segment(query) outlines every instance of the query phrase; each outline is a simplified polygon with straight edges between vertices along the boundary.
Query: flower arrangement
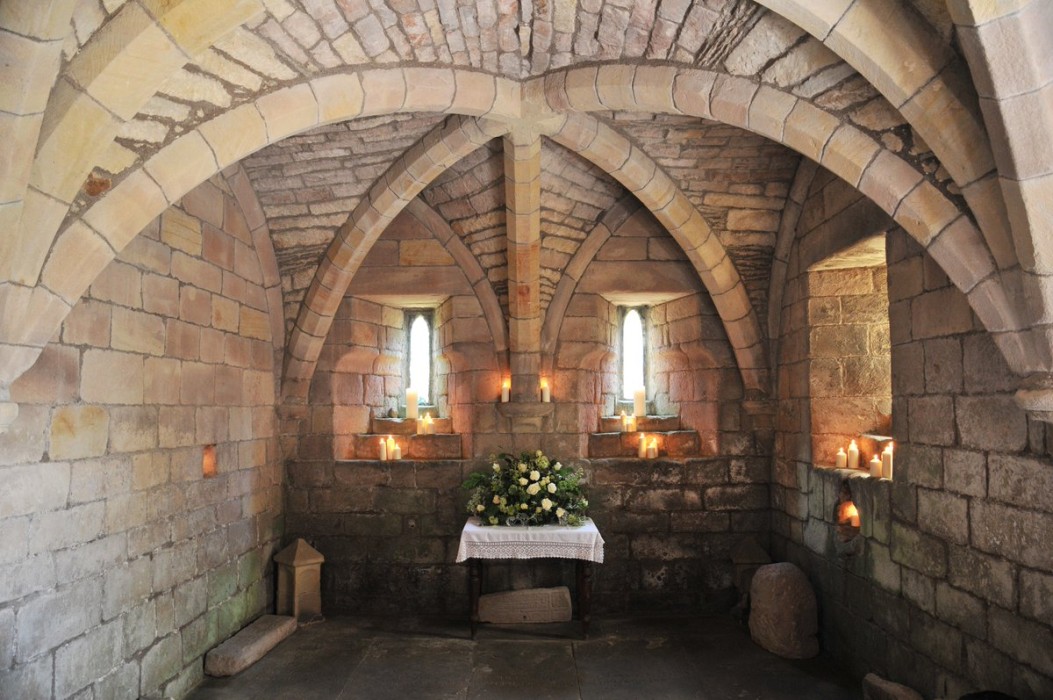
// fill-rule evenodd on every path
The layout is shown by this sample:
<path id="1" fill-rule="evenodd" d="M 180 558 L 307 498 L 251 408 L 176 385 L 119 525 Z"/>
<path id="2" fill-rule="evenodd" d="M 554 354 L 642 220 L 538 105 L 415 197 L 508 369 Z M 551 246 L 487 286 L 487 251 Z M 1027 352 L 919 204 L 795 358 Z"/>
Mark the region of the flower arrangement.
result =
<path id="1" fill-rule="evenodd" d="M 546 524 L 579 525 L 585 521 L 588 501 L 584 496 L 581 481 L 584 475 L 580 469 L 565 468 L 560 462 L 550 460 L 540 449 L 532 453 L 524 452 L 517 456 L 505 453 L 494 459 L 490 471 L 471 473 L 462 485 L 473 492 L 467 507 L 469 513 L 479 517 L 483 525 L 542 525 Z"/>

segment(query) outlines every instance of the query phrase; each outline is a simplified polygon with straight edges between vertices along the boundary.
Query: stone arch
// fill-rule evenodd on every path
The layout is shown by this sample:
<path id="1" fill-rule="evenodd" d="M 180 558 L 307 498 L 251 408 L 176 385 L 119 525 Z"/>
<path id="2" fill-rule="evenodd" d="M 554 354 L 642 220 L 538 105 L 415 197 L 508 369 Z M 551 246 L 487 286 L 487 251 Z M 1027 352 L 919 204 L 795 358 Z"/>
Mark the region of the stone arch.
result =
<path id="1" fill-rule="evenodd" d="M 747 389 L 757 393 L 756 399 L 768 395 L 767 362 L 760 326 L 745 287 L 734 264 L 719 240 L 694 206 L 657 164 L 626 138 L 606 125 L 584 114 L 568 116 L 563 125 L 551 138 L 602 168 L 629 190 L 648 208 L 684 250 L 712 298 L 724 324 Z"/>
<path id="2" fill-rule="evenodd" d="M 338 231 L 321 262 L 302 304 L 289 340 L 284 373 L 282 399 L 296 404 L 306 399 L 309 383 L 337 307 L 360 264 L 374 243 L 394 217 L 414 199 L 433 179 L 462 158 L 489 141 L 508 132 L 509 126 L 482 119 L 456 117 L 435 129 L 397 160 L 373 186 Z"/>
<path id="3" fill-rule="evenodd" d="M 828 3 L 799 0 L 757 0 L 760 4 L 804 29 L 857 70 L 895 107 L 926 142 L 962 191 L 1000 268 L 1010 268 L 1016 261 L 1005 202 L 999 189 L 995 168 L 995 158 L 979 107 L 973 95 L 967 68 L 932 29 L 915 17 L 902 1 Z"/>
<path id="4" fill-rule="evenodd" d="M 507 121 L 520 117 L 519 84 L 476 71 L 430 68 L 370 69 L 321 77 L 272 92 L 209 120 L 158 152 L 59 232 L 48 254 L 37 286 L 0 285 L 0 309 L 5 310 L 0 326 L 6 343 L 0 344 L 0 385 L 11 382 L 29 367 L 77 300 L 99 273 L 149 222 L 196 185 L 226 167 L 269 144 L 318 125 L 393 112 L 429 111 L 477 116 L 488 115 Z"/>
<path id="5" fill-rule="evenodd" d="M 1042 339 L 1029 332 L 1017 304 L 1007 290 L 986 242 L 976 226 L 957 206 L 907 162 L 858 129 L 804 99 L 745 78 L 737 78 L 704 70 L 616 64 L 565 69 L 534 80 L 524 86 L 524 99 L 530 104 L 547 104 L 552 110 L 599 111 L 622 110 L 680 114 L 712 119 L 753 131 L 795 150 L 830 170 L 873 200 L 924 247 L 968 298 L 971 306 L 995 338 L 1011 367 L 1020 374 L 1030 373 L 1035 362 L 1050 364 L 1050 349 L 1041 347 Z"/>

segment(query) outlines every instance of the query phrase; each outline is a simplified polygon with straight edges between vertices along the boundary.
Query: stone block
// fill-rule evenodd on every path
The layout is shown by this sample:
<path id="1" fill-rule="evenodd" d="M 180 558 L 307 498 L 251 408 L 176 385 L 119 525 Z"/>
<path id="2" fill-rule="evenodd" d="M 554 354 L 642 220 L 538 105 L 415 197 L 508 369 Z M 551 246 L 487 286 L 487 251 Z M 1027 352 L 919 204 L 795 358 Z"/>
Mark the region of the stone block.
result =
<path id="1" fill-rule="evenodd" d="M 121 660 L 121 624 L 116 621 L 96 628 L 57 650 L 55 654 L 55 695 L 66 697 L 104 676 Z"/>
<path id="2" fill-rule="evenodd" d="M 992 607 L 989 613 L 989 641 L 1010 656 L 1018 661 L 1031 666 L 1041 673 L 1053 677 L 1053 657 L 1047 651 L 1053 647 L 1053 630 L 1046 626 L 1022 618 L 998 607 Z"/>
<path id="3" fill-rule="evenodd" d="M 53 459 L 75 459 L 105 455 L 109 436 L 110 418 L 108 411 L 99 406 L 83 405 L 62 406 L 55 410 L 52 416 L 49 439 L 49 453 Z"/>
<path id="4" fill-rule="evenodd" d="M 984 599 L 1002 606 L 1013 606 L 1016 592 L 1014 567 L 1010 562 L 978 552 L 971 548 L 951 546 L 949 550 L 949 565 L 948 580 L 953 586 L 970 592 Z"/>
<path id="5" fill-rule="evenodd" d="M 863 695 L 863 700 L 923 700 L 922 694 L 904 685 L 884 679 L 873 673 L 868 673 L 863 679 L 862 683 Z"/>
<path id="6" fill-rule="evenodd" d="M 147 696 L 156 691 L 161 684 L 176 675 L 182 669 L 181 656 L 181 644 L 180 635 L 176 633 L 162 638 L 146 651 L 141 660 L 140 695 Z"/>
<path id="7" fill-rule="evenodd" d="M 951 396 L 925 396 L 908 399 L 910 438 L 912 442 L 917 442 L 933 445 L 953 445 L 955 441 L 955 407 Z"/>
<path id="8" fill-rule="evenodd" d="M 1049 512 L 1053 512 L 1053 505 L 1048 497 L 1053 487 L 1053 474 L 1047 462 L 1037 459 L 992 453 L 988 459 L 988 494 L 991 498 L 1010 504 Z"/>
<path id="9" fill-rule="evenodd" d="M 921 529 L 940 538 L 963 546 L 969 542 L 968 500 L 953 494 L 921 488 L 918 492 L 918 522 Z"/>
<path id="10" fill-rule="evenodd" d="M 762 566 L 756 570 L 750 589 L 751 607 L 749 623 L 751 638 L 768 651 L 787 658 L 811 658 L 818 654 L 818 614 L 816 597 L 804 573 L 793 564 L 785 562 Z"/>
<path id="11" fill-rule="evenodd" d="M 996 554 L 1018 563 L 1053 572 L 1053 551 L 1045 541 L 1045 535 L 1053 526 L 1053 514 L 1026 511 L 989 501 L 975 500 L 971 505 L 972 543 L 980 550 Z"/>
<path id="12" fill-rule="evenodd" d="M 17 619 L 18 660 L 27 660 L 53 648 L 95 626 L 101 618 L 101 589 L 96 581 L 89 579 L 38 597 L 21 607 Z"/>
<path id="13" fill-rule="evenodd" d="M 922 533 L 912 528 L 893 522 L 891 544 L 893 560 L 897 562 L 929 576 L 936 577 L 942 577 L 946 575 L 947 569 L 947 558 L 946 545 L 937 539 Z"/>
<path id="14" fill-rule="evenodd" d="M 87 402 L 117 404 L 141 404 L 143 400 L 143 357 L 139 355 L 105 350 L 86 350 L 83 357 L 81 379 L 81 399 Z"/>
<path id="15" fill-rule="evenodd" d="M 563 622 L 571 620 L 571 599 L 569 589 L 564 586 L 552 588 L 539 588 L 492 593 L 481 596 L 479 602 L 479 621 L 503 624 Z"/>

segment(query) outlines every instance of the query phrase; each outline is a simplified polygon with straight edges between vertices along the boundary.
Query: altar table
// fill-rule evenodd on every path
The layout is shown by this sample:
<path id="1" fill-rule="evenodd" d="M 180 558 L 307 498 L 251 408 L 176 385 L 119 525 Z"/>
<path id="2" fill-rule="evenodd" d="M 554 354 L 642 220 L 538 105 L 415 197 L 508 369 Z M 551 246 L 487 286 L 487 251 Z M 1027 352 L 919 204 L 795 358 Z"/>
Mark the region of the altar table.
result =
<path id="1" fill-rule="evenodd" d="M 535 526 L 482 526 L 478 518 L 471 516 L 463 527 L 456 562 L 469 561 L 470 582 L 469 589 L 471 617 L 471 632 L 473 640 L 479 619 L 478 608 L 482 584 L 482 562 L 490 560 L 518 560 L 544 558 L 576 559 L 579 618 L 582 624 L 583 635 L 587 637 L 590 620 L 592 577 L 592 563 L 603 563 L 604 555 L 603 548 L 604 542 L 595 524 L 591 519 L 576 527 L 555 525 Z"/>

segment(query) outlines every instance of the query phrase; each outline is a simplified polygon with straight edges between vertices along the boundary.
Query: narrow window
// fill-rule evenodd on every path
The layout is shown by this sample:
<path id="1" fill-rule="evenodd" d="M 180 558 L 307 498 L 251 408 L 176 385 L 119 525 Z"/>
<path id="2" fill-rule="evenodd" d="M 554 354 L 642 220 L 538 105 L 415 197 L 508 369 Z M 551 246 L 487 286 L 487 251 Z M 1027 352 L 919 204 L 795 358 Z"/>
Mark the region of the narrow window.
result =
<path id="1" fill-rule="evenodd" d="M 410 327 L 408 348 L 408 388 L 417 391 L 420 404 L 428 404 L 432 403 L 430 394 L 431 390 L 432 359 L 431 342 L 431 328 L 430 319 L 426 314 L 419 312 L 413 312 L 410 316 L 411 320 Z"/>
<path id="2" fill-rule="evenodd" d="M 632 400 L 637 389 L 646 388 L 645 351 L 645 343 L 644 322 L 639 310 L 635 308 L 629 308 L 624 315 L 622 325 L 622 399 L 627 400 Z"/>

